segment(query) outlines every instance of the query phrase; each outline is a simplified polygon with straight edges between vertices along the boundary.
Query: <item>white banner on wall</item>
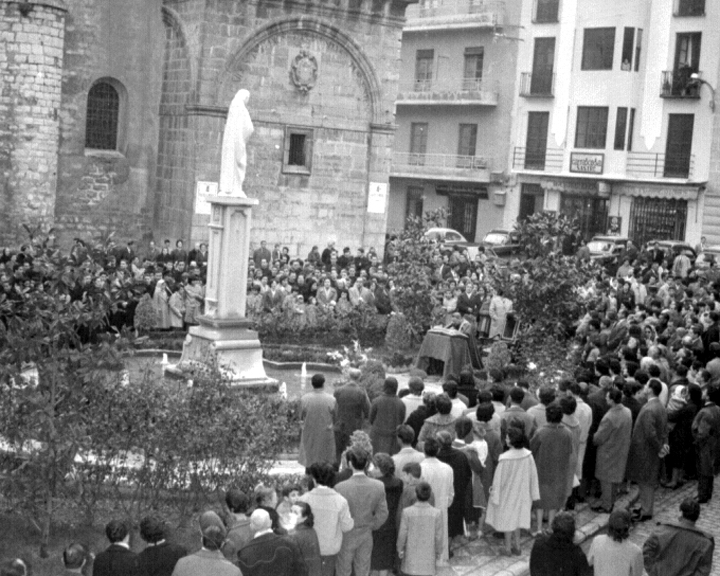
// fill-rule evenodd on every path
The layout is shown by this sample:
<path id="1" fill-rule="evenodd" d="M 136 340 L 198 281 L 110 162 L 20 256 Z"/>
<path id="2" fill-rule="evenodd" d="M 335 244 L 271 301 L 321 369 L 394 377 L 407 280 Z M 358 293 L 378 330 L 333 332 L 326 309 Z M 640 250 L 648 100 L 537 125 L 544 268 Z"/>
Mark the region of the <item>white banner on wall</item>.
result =
<path id="1" fill-rule="evenodd" d="M 369 186 L 368 203 L 368 213 L 384 214 L 386 209 L 388 184 L 386 183 L 371 182 Z"/>
<path id="2" fill-rule="evenodd" d="M 198 181 L 196 185 L 195 214 L 210 215 L 211 213 L 211 205 L 209 201 L 209 197 L 216 196 L 218 195 L 218 183 L 214 182 Z"/>

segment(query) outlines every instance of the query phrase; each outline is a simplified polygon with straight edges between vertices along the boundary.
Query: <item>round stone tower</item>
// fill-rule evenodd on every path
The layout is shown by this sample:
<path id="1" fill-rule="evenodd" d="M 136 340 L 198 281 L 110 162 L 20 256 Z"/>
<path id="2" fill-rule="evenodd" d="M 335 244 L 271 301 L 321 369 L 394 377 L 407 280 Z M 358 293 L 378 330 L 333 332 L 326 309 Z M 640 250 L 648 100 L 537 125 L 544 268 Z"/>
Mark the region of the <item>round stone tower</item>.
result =
<path id="1" fill-rule="evenodd" d="M 0 0 L 0 68 L 3 78 L 0 94 L 0 245 L 12 245 L 22 240 L 20 228 L 23 223 L 33 226 L 52 223 L 54 215 L 58 160 L 59 114 L 61 95 L 66 9 L 64 0 L 32 0 L 14 1 Z"/>

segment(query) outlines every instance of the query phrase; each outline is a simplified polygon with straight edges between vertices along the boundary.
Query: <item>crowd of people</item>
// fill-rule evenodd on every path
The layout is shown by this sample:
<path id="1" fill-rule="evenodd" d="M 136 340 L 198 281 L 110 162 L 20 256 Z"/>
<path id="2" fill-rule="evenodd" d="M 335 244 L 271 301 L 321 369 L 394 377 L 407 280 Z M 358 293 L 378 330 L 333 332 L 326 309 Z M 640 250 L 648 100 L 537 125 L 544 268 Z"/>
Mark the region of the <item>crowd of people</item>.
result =
<path id="1" fill-rule="evenodd" d="M 519 556 L 522 529 L 535 537 L 530 560 L 532 576 L 567 574 L 639 574 L 643 564 L 650 575 L 709 574 L 714 541 L 694 525 L 704 505 L 712 499 L 714 478 L 720 470 L 720 274 L 713 264 L 699 269 L 682 254 L 665 254 L 657 245 L 641 252 L 630 243 L 616 263 L 603 267 L 587 285 L 576 287 L 586 306 L 574 329 L 580 353 L 576 370 L 556 383 L 546 382 L 534 391 L 524 379 L 508 378 L 499 368 L 478 374 L 469 370 L 445 378 L 441 393 L 426 393 L 423 378 L 415 375 L 400 393 L 397 380 L 387 377 L 383 394 L 371 402 L 354 371 L 346 384 L 328 393 L 321 374 L 312 378 L 313 390 L 301 399 L 302 432 L 299 462 L 306 467 L 306 486 L 284 491 L 278 504 L 276 489 L 259 486 L 253 499 L 230 489 L 226 521 L 201 516 L 202 550 L 194 556 L 157 553 L 173 567 L 168 571 L 144 572 L 138 556 L 138 574 L 202 573 L 196 564 L 224 563 L 207 573 L 345 576 L 396 571 L 410 575 L 430 575 L 450 558 L 457 545 L 481 536 L 501 538 L 500 554 Z M 269 312 L 295 299 L 309 305 L 339 309 L 345 293 L 349 306 L 374 306 L 382 312 L 378 290 L 386 290 L 392 308 L 392 279 L 373 250 L 353 256 L 349 248 L 340 256 L 331 243 L 321 254 L 315 247 L 306 260 L 294 259 L 278 245 L 273 253 L 262 243 L 252 256 L 249 306 Z M 447 255 L 437 250 L 435 274 L 437 303 L 445 317 L 457 315 L 478 328 L 493 304 L 506 315 L 513 305 L 499 293 L 487 299 L 482 287 L 483 257 L 470 264 L 461 250 Z M 680 521 L 659 526 L 641 549 L 627 540 L 631 525 L 653 519 L 655 494 L 660 485 L 673 489 L 697 480 L 697 497 L 682 502 Z M 582 502 L 610 516 L 608 535 L 594 540 L 587 556 L 573 544 L 575 506 Z M 203 263 L 163 249 L 165 259 L 154 292 L 185 262 L 190 271 L 180 270 L 180 283 L 202 273 Z M 11 269 L 15 282 L 33 281 L 32 254 L 4 255 L 3 291 Z M 129 253 L 108 255 L 104 270 L 113 270 L 106 283 L 128 266 L 137 280 L 140 273 Z M 149 552 L 166 543 L 161 534 L 146 538 Z M 617 506 L 618 494 L 629 492 L 630 508 Z"/>
<path id="2" fill-rule="evenodd" d="M 138 249 L 133 239 L 121 246 L 112 241 L 90 245 L 77 237 L 66 258 L 74 271 L 73 284 L 66 288 L 67 296 L 77 301 L 100 292 L 111 296 L 115 305 L 107 320 L 107 330 L 120 331 L 125 328 L 184 330 L 197 323 L 204 310 L 208 252 L 206 243 L 196 243 L 193 249 L 186 251 L 182 240 L 165 240 L 161 249 L 152 241 Z M 345 317 L 353 310 L 363 310 L 386 315 L 394 310 L 395 281 L 388 268 L 396 257 L 390 242 L 382 260 L 374 248 L 337 249 L 333 240 L 321 251 L 315 245 L 305 258 L 290 255 L 290 249 L 275 243 L 272 252 L 263 240 L 249 257 L 246 308 L 246 315 L 253 320 L 283 313 L 296 328 L 318 327 L 324 316 Z M 508 298 L 490 292 L 483 281 L 485 258 L 482 254 L 471 263 L 466 253 L 458 250 L 448 253 L 437 244 L 433 259 L 434 324 L 452 326 L 490 337 L 503 333 L 506 314 L 513 308 Z M 61 253 L 52 234 L 41 243 L 28 243 L 15 250 L 5 248 L 0 255 L 0 297 L 22 306 L 23 295 L 29 290 L 42 290 L 50 285 L 52 272 L 35 261 L 42 254 Z M 0 309 L 2 316 L 11 312 Z"/>

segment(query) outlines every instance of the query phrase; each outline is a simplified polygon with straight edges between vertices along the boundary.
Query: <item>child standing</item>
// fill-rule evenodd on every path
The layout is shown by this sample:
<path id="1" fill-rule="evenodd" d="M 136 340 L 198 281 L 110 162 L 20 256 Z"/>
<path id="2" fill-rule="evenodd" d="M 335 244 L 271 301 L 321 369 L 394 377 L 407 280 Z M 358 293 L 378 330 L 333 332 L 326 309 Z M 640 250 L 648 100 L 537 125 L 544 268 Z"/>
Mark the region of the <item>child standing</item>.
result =
<path id="1" fill-rule="evenodd" d="M 397 547 L 399 557 L 402 563 L 401 568 L 403 574 L 410 576 L 434 576 L 436 572 L 436 564 L 441 558 L 443 547 L 443 525 L 441 511 L 429 503 L 432 493 L 430 485 L 426 482 L 419 482 L 416 487 L 417 502 L 402 511 Z"/>

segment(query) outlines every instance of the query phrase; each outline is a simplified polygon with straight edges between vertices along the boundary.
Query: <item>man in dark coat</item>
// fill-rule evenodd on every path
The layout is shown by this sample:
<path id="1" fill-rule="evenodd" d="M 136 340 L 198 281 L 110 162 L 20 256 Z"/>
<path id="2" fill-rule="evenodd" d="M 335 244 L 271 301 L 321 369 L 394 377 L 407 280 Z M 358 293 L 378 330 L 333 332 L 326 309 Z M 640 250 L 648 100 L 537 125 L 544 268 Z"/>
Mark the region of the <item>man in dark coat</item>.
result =
<path id="1" fill-rule="evenodd" d="M 639 499 L 641 508 L 635 511 L 635 517 L 641 521 L 649 520 L 653 517 L 654 505 L 654 494 L 659 482 L 659 476 L 661 460 L 668 452 L 668 438 L 667 415 L 666 410 L 659 399 L 663 387 L 658 379 L 652 378 L 648 383 L 648 401 L 641 410 L 633 431 L 629 455 L 627 476 L 628 480 L 636 482 L 639 487 L 639 493 L 630 501 L 633 506 Z"/>
<path id="2" fill-rule="evenodd" d="M 253 259 L 256 268 L 260 268 L 263 258 L 269 266 L 272 261 L 272 255 L 269 249 L 267 248 L 266 241 L 262 240 L 260 247 L 253 252 Z"/>
<path id="3" fill-rule="evenodd" d="M 713 491 L 714 476 L 720 472 L 720 407 L 718 403 L 720 399 L 720 388 L 714 385 L 709 385 L 703 393 L 704 405 L 695 418 L 692 424 L 692 433 L 695 441 L 698 457 L 698 500 L 701 504 L 706 503 L 711 499 Z"/>
<path id="4" fill-rule="evenodd" d="M 595 467 L 597 450 L 593 442 L 590 441 L 597 430 L 608 408 L 606 397 L 609 386 L 602 387 L 604 388 L 597 389 L 588 396 L 586 404 L 592 409 L 592 421 L 588 435 L 588 440 L 584 457 L 582 473 L 583 476 L 581 490 L 581 494 L 597 494 L 597 483 L 594 484 L 595 478 Z"/>
<path id="5" fill-rule="evenodd" d="M 585 555 L 579 545 L 574 544 L 573 540 L 576 526 L 574 516 L 567 512 L 561 512 L 552 520 L 552 533 L 541 535 L 536 539 L 531 551 L 529 562 L 531 576 L 556 576 L 560 575 L 575 576 L 590 576 L 593 572 L 589 566 Z"/>
<path id="6" fill-rule="evenodd" d="M 129 529 L 125 522 L 117 520 L 111 520 L 106 526 L 106 535 L 111 545 L 105 550 L 97 555 L 93 565 L 93 576 L 136 576 L 138 573 L 138 561 L 137 554 L 131 551 L 129 547 Z"/>
<path id="7" fill-rule="evenodd" d="M 607 400 L 609 407 L 593 437 L 593 442 L 597 447 L 595 474 L 601 485 L 601 501 L 598 506 L 594 506 L 593 510 L 608 513 L 612 512 L 618 484 L 624 480 L 628 454 L 632 435 L 632 415 L 630 409 L 622 404 L 622 392 L 616 388 L 612 388 L 607 393 Z"/>
<path id="8" fill-rule="evenodd" d="M 164 522 L 158 518 L 149 516 L 142 519 L 140 523 L 140 536 L 148 543 L 147 547 L 138 554 L 138 563 L 140 576 L 171 576 L 177 562 L 181 558 L 187 555 L 187 551 L 184 547 L 168 542 L 165 538 Z"/>
<path id="9" fill-rule="evenodd" d="M 369 416 L 370 408 L 370 403 L 367 393 L 359 384 L 358 380 L 361 373 L 358 369 L 350 369 L 350 381 L 334 391 L 334 396 L 337 402 L 337 420 L 335 434 L 337 461 L 340 461 L 341 454 L 348 447 L 350 436 L 357 430 L 362 430 L 364 421 Z"/>
<path id="10" fill-rule="evenodd" d="M 454 499 L 448 510 L 448 536 L 451 540 L 456 537 L 464 535 L 464 517 L 465 507 L 468 500 L 468 492 L 472 495 L 472 472 L 466 455 L 461 451 L 452 447 L 453 437 L 449 431 L 438 431 L 437 438 L 441 447 L 436 458 L 451 467 L 453 472 L 453 481 Z"/>
<path id="11" fill-rule="evenodd" d="M 713 536 L 697 528 L 695 524 L 700 514 L 700 504 L 692 498 L 687 498 L 680 504 L 681 518 L 675 522 L 660 522 L 643 545 L 643 554 L 645 568 L 649 576 L 707 576 L 711 573 L 714 549 L 714 540 Z"/>
<path id="12" fill-rule="evenodd" d="M 406 408 L 401 399 L 397 397 L 398 381 L 393 377 L 387 377 L 384 383 L 383 394 L 379 397 L 374 399 L 371 405 L 369 419 L 371 426 L 370 435 L 374 453 L 385 452 L 392 456 L 399 451 L 399 445 L 396 436 L 396 428 L 405 421 Z"/>
<path id="13" fill-rule="evenodd" d="M 251 516 L 251 526 L 255 534 L 252 540 L 243 546 L 238 553 L 238 564 L 243 576 L 308 576 L 308 570 L 299 547 L 290 537 L 276 535 L 272 529 L 272 522 L 267 511 L 262 509 L 256 509 Z"/>
<path id="14" fill-rule="evenodd" d="M 83 570 L 86 569 L 88 560 L 92 559 L 92 555 L 84 545 L 77 543 L 72 543 L 63 552 L 63 563 L 65 570 L 61 576 L 75 576 L 83 574 Z"/>
<path id="15" fill-rule="evenodd" d="M 540 502 L 536 509 L 537 531 L 542 531 L 543 512 L 547 510 L 549 521 L 551 525 L 557 511 L 563 508 L 572 487 L 569 482 L 568 471 L 571 467 L 571 462 L 573 451 L 573 436 L 569 429 L 562 425 L 563 411 L 558 403 L 552 403 L 545 408 L 547 423 L 538 430 L 530 441 L 530 446 L 537 469 L 540 497 Z"/>

